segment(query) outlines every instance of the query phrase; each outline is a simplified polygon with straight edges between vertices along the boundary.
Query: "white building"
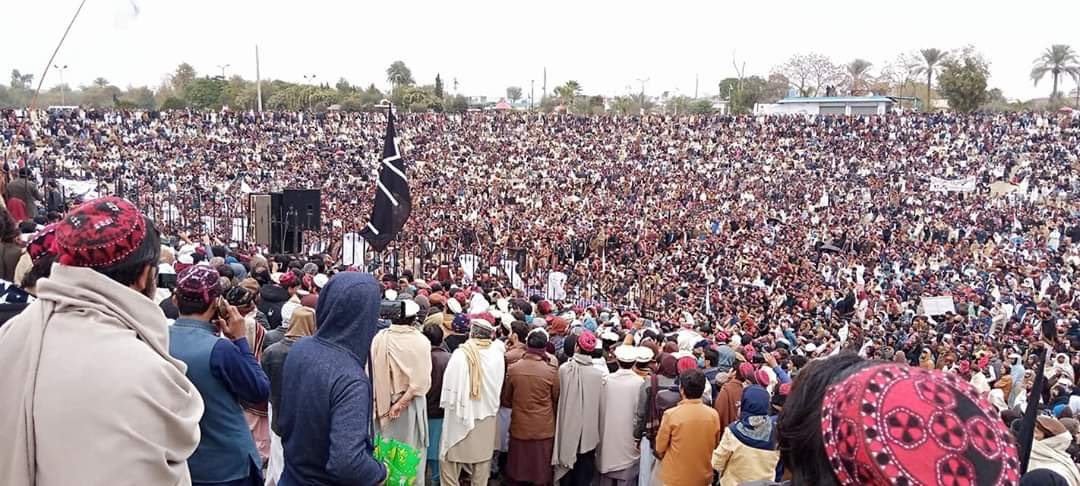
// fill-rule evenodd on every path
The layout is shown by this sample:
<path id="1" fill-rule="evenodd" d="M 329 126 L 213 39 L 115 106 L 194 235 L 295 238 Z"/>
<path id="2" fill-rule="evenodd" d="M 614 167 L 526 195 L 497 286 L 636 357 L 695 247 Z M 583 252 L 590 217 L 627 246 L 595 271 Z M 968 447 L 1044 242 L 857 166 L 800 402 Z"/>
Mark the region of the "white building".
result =
<path id="1" fill-rule="evenodd" d="M 754 115 L 883 115 L 891 111 L 896 101 L 894 98 L 885 96 L 837 96 L 833 97 L 793 97 L 782 99 L 772 104 L 756 104 L 754 108 Z"/>

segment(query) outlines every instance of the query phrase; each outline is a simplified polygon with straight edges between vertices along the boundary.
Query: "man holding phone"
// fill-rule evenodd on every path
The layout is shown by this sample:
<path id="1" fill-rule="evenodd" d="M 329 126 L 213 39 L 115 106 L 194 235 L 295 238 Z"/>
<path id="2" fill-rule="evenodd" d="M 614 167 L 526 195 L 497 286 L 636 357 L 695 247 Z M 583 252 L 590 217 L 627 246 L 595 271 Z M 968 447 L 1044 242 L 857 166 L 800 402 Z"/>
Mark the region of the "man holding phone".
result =
<path id="1" fill-rule="evenodd" d="M 201 440 L 197 449 L 188 461 L 193 483 L 235 486 L 262 485 L 262 462 L 239 402 L 264 403 L 269 397 L 269 380 L 252 353 L 246 335 L 245 321 L 238 309 L 224 300 L 218 272 L 209 266 L 192 266 L 177 275 L 177 286 L 173 298 L 181 316 L 170 329 L 170 354 L 188 364 L 187 375 L 205 400 L 205 411 L 199 424 Z"/>

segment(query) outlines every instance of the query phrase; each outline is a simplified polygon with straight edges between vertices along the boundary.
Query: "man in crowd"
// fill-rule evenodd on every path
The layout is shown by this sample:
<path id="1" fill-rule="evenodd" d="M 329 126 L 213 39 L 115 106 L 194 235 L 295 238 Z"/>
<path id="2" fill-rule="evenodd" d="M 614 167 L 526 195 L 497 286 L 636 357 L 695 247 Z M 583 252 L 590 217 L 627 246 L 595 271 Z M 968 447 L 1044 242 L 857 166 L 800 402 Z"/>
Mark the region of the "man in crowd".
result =
<path id="1" fill-rule="evenodd" d="M 591 331 L 584 330 L 577 336 L 572 357 L 559 368 L 559 382 L 560 390 L 556 417 L 557 422 L 552 462 L 555 480 L 567 486 L 587 486 L 591 484 L 596 471 L 596 449 L 600 440 L 600 394 L 604 381 L 604 373 L 594 366 L 591 355 L 597 345 L 597 339 Z"/>
<path id="2" fill-rule="evenodd" d="M 597 467 L 601 475 L 600 486 L 634 486 L 638 480 L 639 445 L 632 427 L 627 427 L 627 423 L 633 423 L 642 385 L 645 381 L 632 370 L 638 353 L 633 346 L 623 345 L 615 348 L 614 353 L 619 369 L 606 378 L 600 396 L 600 442 L 597 457 Z"/>
<path id="3" fill-rule="evenodd" d="M 548 342 L 547 332 L 540 326 L 527 333 L 525 343 L 527 348 L 523 357 L 508 367 L 501 397 L 502 405 L 511 411 L 507 477 L 513 482 L 541 485 L 551 484 L 553 480 L 551 461 L 554 446 L 555 416 L 560 390 L 558 369 L 554 359 L 545 352 Z"/>
<path id="4" fill-rule="evenodd" d="M 271 439 L 271 447 L 269 463 L 267 469 L 267 486 L 274 486 L 279 479 L 284 468 L 281 433 L 274 410 L 280 415 L 284 363 L 293 345 L 301 338 L 313 335 L 316 329 L 315 315 L 313 310 L 306 308 L 299 308 L 290 315 L 290 324 L 282 340 L 268 347 L 264 352 L 260 363 L 270 380 L 270 404 L 268 408 L 268 413 L 270 417 Z"/>
<path id="5" fill-rule="evenodd" d="M 439 451 L 443 427 L 444 411 L 440 404 L 445 372 L 451 355 L 445 348 L 443 341 L 443 331 L 440 324 L 427 324 L 423 326 L 422 332 L 431 344 L 431 385 L 426 396 L 429 427 L 428 437 L 429 443 L 426 457 L 427 463 L 428 476 L 433 478 L 433 483 L 438 484 L 440 475 L 440 459 L 441 455 Z"/>
<path id="6" fill-rule="evenodd" d="M 713 476 L 710 459 L 712 452 L 718 444 L 722 430 L 716 411 L 702 403 L 701 397 L 705 389 L 705 376 L 700 370 L 693 368 L 683 372 L 679 377 L 680 389 L 683 399 L 678 406 L 665 412 L 657 437 L 656 450 L 658 456 L 662 458 L 661 477 L 666 485 L 706 486 L 711 483 Z"/>
<path id="7" fill-rule="evenodd" d="M 471 326 L 469 337 L 451 356 L 442 379 L 440 408 L 445 412 L 439 450 L 440 469 L 440 484 L 444 486 L 457 486 L 462 472 L 468 472 L 472 486 L 487 486 L 490 475 L 493 451 L 496 445 L 497 419 L 505 374 L 503 359 L 505 351 L 504 345 L 495 338 L 495 327 L 484 319 L 474 319 Z M 428 325 L 433 329 L 440 329 L 439 325 Z"/>
<path id="8" fill-rule="evenodd" d="M 207 266 L 192 266 L 179 273 L 173 298 L 181 316 L 170 328 L 170 354 L 187 364 L 187 375 L 198 389 L 205 403 L 205 410 L 200 422 L 200 444 L 189 460 L 193 484 L 204 485 L 254 486 L 262 484 L 262 462 L 240 402 L 258 403 L 266 402 L 269 396 L 269 380 L 252 353 L 246 335 L 245 319 L 236 308 L 222 299 L 221 279 L 217 271 Z"/>
<path id="9" fill-rule="evenodd" d="M 6 184 L 7 199 L 16 199 L 22 202 L 25 208 L 26 218 L 31 220 L 38 216 L 38 209 L 37 202 L 43 199 L 41 192 L 37 185 L 32 179 L 32 174 L 29 168 L 24 167 L 18 170 L 18 176 Z"/>
<path id="10" fill-rule="evenodd" d="M 420 452 L 417 477 L 423 478 L 426 465 L 426 453 L 428 445 L 428 424 L 426 395 L 431 385 L 431 371 L 430 342 L 415 325 L 415 317 L 419 307 L 412 301 L 398 301 L 402 306 L 402 312 L 392 321 L 389 327 L 380 331 L 375 337 L 371 345 L 372 375 L 376 414 L 375 429 L 382 437 L 394 439 L 409 445 Z"/>
<path id="11" fill-rule="evenodd" d="M 372 341 L 376 333 L 382 290 L 378 282 L 369 274 L 346 272 L 332 278 L 320 294 L 316 314 L 317 330 L 313 338 L 302 339 L 292 346 L 284 368 L 279 424 L 286 466 L 278 486 L 294 486 L 312 484 L 341 485 L 377 485 L 386 479 L 386 468 L 374 458 L 374 437 L 369 433 L 372 417 L 372 395 L 367 366 Z"/>
<path id="12" fill-rule="evenodd" d="M 203 398 L 185 374 L 186 364 L 170 356 L 168 327 L 163 314 L 149 297 L 154 296 L 160 241 L 156 227 L 130 203 L 118 198 L 104 198 L 85 203 L 71 211 L 57 226 L 55 247 L 59 264 L 54 266 L 51 276 L 36 283 L 37 301 L 0 329 L 0 410 L 0 436 L 0 484 L 11 486 L 115 485 L 119 477 L 132 484 L 182 485 L 192 481 L 186 461 L 199 444 L 199 420 L 203 413 Z M 74 415 L 72 405 L 81 407 Z"/>

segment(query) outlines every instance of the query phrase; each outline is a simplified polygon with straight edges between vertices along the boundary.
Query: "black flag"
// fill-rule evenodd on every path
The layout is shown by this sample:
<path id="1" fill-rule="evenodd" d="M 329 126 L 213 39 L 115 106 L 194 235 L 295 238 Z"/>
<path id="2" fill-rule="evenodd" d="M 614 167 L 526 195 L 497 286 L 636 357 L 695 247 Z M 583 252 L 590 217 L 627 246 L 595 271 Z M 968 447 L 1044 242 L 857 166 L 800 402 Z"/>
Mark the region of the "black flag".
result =
<path id="1" fill-rule="evenodd" d="M 391 240 L 400 232 L 411 214 L 411 197 L 406 172 L 405 164 L 401 157 L 397 145 L 392 106 L 388 111 L 388 119 L 383 152 L 373 210 L 370 220 L 361 233 L 375 251 L 382 252 Z"/>

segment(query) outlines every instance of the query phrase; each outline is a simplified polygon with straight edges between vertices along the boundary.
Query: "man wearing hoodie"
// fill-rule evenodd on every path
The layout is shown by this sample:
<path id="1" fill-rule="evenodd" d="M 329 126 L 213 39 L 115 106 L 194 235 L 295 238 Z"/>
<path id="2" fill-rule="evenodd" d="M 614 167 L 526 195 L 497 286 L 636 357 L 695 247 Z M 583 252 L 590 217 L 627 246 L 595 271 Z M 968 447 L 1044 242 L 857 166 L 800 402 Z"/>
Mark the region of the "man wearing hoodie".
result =
<path id="1" fill-rule="evenodd" d="M 380 284 L 369 274 L 346 272 L 332 278 L 320 294 L 316 314 L 317 331 L 313 337 L 300 339 L 292 346 L 284 367 L 280 414 L 276 419 L 284 446 L 285 468 L 278 486 L 307 485 L 377 485 L 385 480 L 386 468 L 375 459 L 372 433 L 372 387 L 367 371 L 370 348 L 376 332 L 382 290 Z"/>
<path id="2" fill-rule="evenodd" d="M 285 284 L 281 284 L 271 282 L 262 286 L 260 292 L 260 299 L 257 305 L 259 311 L 265 314 L 267 318 L 269 327 L 268 330 L 272 331 L 282 325 L 282 306 L 291 299 L 293 295 Z M 295 281 L 295 277 L 284 279 L 284 275 L 293 275 L 290 271 L 283 275 L 278 281 L 285 280 L 286 284 Z"/>
<path id="3" fill-rule="evenodd" d="M 199 421 L 203 413 L 203 398 L 185 374 L 186 365 L 168 354 L 170 342 L 166 319 L 153 300 L 161 240 L 152 222 L 127 201 L 117 198 L 104 198 L 84 203 L 57 225 L 55 247 L 58 261 L 49 277 L 37 283 L 38 300 L 0 329 L 0 411 L 0 485 L 15 486 L 138 484 L 170 486 L 191 483 L 187 460 L 199 443 Z"/>

